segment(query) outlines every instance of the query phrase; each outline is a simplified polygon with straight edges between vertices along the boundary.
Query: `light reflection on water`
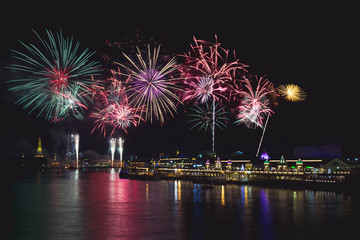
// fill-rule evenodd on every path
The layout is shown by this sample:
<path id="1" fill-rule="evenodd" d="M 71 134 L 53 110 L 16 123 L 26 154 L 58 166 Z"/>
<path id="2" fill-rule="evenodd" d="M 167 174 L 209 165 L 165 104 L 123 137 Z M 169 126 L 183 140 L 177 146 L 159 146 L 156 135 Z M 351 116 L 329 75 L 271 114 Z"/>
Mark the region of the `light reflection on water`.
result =
<path id="1" fill-rule="evenodd" d="M 10 206 L 6 213 L 11 222 L 9 230 L 14 239 L 213 239 L 217 237 L 224 239 L 228 237 L 240 239 L 278 239 L 284 237 L 314 239 L 355 234 L 355 223 L 352 218 L 358 216 L 359 210 L 352 197 L 328 192 L 266 188 L 246 185 L 219 185 L 207 190 L 202 184 L 194 184 L 188 181 L 138 181 L 118 178 L 118 170 L 69 170 L 60 176 L 52 172 L 38 173 L 33 176 L 20 178 L 13 182 L 10 195 Z"/>

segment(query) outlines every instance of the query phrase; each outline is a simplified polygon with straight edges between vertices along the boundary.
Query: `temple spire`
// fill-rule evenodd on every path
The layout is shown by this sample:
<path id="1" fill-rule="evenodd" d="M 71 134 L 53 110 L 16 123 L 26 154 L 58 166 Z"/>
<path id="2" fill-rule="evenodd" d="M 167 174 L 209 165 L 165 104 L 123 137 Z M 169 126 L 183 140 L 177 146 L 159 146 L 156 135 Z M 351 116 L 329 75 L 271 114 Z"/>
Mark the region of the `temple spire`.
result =
<path id="1" fill-rule="evenodd" d="M 36 157 L 40 157 L 38 158 L 44 157 L 43 153 L 42 152 L 41 140 L 39 136 L 38 144 L 37 151 L 37 152 L 35 156 Z"/>

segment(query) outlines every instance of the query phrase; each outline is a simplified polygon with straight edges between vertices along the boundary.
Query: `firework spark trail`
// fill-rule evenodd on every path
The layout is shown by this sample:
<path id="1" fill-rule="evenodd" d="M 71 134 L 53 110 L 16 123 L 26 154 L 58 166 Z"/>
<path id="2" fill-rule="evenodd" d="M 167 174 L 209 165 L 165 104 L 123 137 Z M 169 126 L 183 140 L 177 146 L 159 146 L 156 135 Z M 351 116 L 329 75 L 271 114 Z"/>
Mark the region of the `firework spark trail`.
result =
<path id="1" fill-rule="evenodd" d="M 74 137 L 75 150 L 76 156 L 77 170 L 79 167 L 78 161 L 79 159 L 79 134 L 75 134 Z"/>
<path id="2" fill-rule="evenodd" d="M 245 84 L 245 89 L 237 92 L 243 99 L 241 105 L 237 109 L 239 113 L 235 122 L 241 124 L 241 123 L 245 124 L 249 128 L 254 128 L 258 127 L 263 128 L 263 120 L 266 115 L 270 115 L 275 112 L 273 112 L 270 107 L 270 102 L 267 95 L 275 94 L 272 84 L 268 80 L 261 77 L 257 80 L 257 84 L 256 89 L 253 89 L 252 85 L 248 77 L 242 77 Z"/>
<path id="3" fill-rule="evenodd" d="M 212 100 L 213 109 L 212 132 L 212 151 L 215 151 L 215 103 L 221 99 L 230 99 L 231 87 L 231 83 L 234 81 L 236 73 L 240 70 L 245 72 L 247 65 L 240 63 L 238 59 L 234 61 L 228 61 L 229 50 L 225 50 L 217 40 L 217 36 L 215 35 L 216 42 L 214 44 L 203 40 L 199 40 L 194 37 L 195 44 L 191 46 L 192 51 L 183 55 L 185 59 L 185 64 L 180 69 L 185 80 L 183 81 L 184 89 L 182 95 L 182 101 L 197 101 L 201 103 L 205 103 Z"/>
<path id="4" fill-rule="evenodd" d="M 264 136 L 268 122 L 270 115 L 269 113 L 267 116 L 267 117 L 264 128 L 262 134 L 258 147 L 256 155 L 257 158 L 260 150 L 260 149 Z"/>
<path id="5" fill-rule="evenodd" d="M 176 77 L 177 68 L 178 66 L 174 57 L 169 60 L 164 60 L 160 55 L 160 46 L 154 48 L 152 52 L 150 45 L 148 45 L 147 53 L 147 57 L 143 56 L 143 55 L 138 47 L 137 50 L 136 59 L 133 59 L 124 53 L 123 54 L 128 63 L 127 65 L 120 63 L 114 62 L 126 70 L 130 74 L 122 73 L 125 76 L 129 78 L 128 84 L 130 85 L 127 91 L 131 105 L 138 110 L 137 112 L 144 121 L 150 121 L 151 123 L 155 120 L 164 123 L 166 114 L 169 114 L 173 117 L 177 110 L 177 105 L 180 101 L 175 92 L 179 90 L 175 83 L 180 79 Z"/>
<path id="6" fill-rule="evenodd" d="M 36 110 L 38 111 L 37 117 L 43 116 L 47 120 L 58 122 L 70 116 L 73 116 L 78 119 L 83 119 L 82 111 L 91 100 L 91 93 L 96 89 L 101 88 L 101 82 L 94 80 L 93 76 L 99 75 L 101 71 L 99 63 L 91 60 L 90 59 L 94 53 L 86 49 L 80 53 L 79 46 L 79 42 L 74 42 L 73 38 L 64 38 L 61 31 L 55 35 L 51 31 L 46 30 L 48 40 L 41 38 L 38 33 L 34 32 L 41 43 L 38 47 L 33 44 L 26 44 L 20 41 L 26 52 L 22 52 L 13 50 L 15 63 L 10 66 L 9 68 L 23 74 L 24 77 L 8 81 L 15 86 L 9 87 L 9 91 L 19 94 L 19 98 L 15 104 L 23 105 L 23 109 L 29 109 L 29 114 Z"/>
<path id="7" fill-rule="evenodd" d="M 122 166 L 123 156 L 124 140 L 123 138 L 119 137 L 118 140 L 118 147 L 120 162 L 120 169 Z"/>
<path id="8" fill-rule="evenodd" d="M 112 168 L 113 166 L 115 153 L 116 147 L 116 138 L 111 138 L 110 141 L 110 148 L 111 154 Z"/>
<path id="9" fill-rule="evenodd" d="M 215 99 L 213 99 L 212 104 L 213 111 L 212 112 L 212 151 L 215 151 L 215 130 L 216 112 L 215 114 L 216 108 L 215 103 Z"/>

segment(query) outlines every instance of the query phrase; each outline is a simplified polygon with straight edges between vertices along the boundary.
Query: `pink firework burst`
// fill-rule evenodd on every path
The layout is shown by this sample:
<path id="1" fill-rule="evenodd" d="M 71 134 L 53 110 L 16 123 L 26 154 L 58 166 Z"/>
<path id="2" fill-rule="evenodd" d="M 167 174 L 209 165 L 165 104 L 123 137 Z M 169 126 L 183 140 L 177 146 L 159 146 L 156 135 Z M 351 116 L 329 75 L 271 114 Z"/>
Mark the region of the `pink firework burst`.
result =
<path id="1" fill-rule="evenodd" d="M 211 100 L 212 100 L 212 151 L 215 151 L 215 103 L 221 99 L 227 99 L 227 93 L 230 100 L 231 88 L 231 84 L 235 79 L 236 74 L 239 70 L 244 71 L 247 66 L 239 62 L 239 60 L 229 61 L 229 50 L 225 50 L 217 40 L 217 36 L 215 34 L 215 43 L 210 43 L 203 40 L 198 40 L 194 37 L 195 44 L 191 46 L 191 52 L 183 55 L 185 62 L 180 68 L 184 80 L 183 83 L 182 101 L 193 101 L 202 103 L 206 103 Z"/>
<path id="2" fill-rule="evenodd" d="M 98 129 L 102 132 L 105 138 L 106 134 L 106 129 L 108 126 L 112 128 L 111 135 L 118 129 L 122 129 L 123 131 L 127 133 L 127 128 L 133 126 L 137 126 L 142 119 L 136 112 L 140 110 L 133 108 L 128 105 L 112 105 L 104 108 L 95 108 L 95 112 L 93 112 L 90 116 L 94 118 L 95 125 L 91 133 Z"/>
<path id="3" fill-rule="evenodd" d="M 275 94 L 273 84 L 263 77 L 257 78 L 257 85 L 255 89 L 253 87 L 248 77 L 243 77 L 244 86 L 244 90 L 238 90 L 237 92 L 243 99 L 240 106 L 236 108 L 238 111 L 237 120 L 234 122 L 240 124 L 245 124 L 249 128 L 254 128 L 258 127 L 263 128 L 264 119 L 267 115 L 269 116 L 274 113 L 270 107 L 269 94 Z"/>
<path id="4" fill-rule="evenodd" d="M 99 105 L 102 107 L 96 107 L 94 112 L 89 116 L 95 119 L 94 121 L 95 125 L 91 133 L 98 129 L 106 136 L 106 130 L 108 126 L 112 128 L 111 135 L 113 134 L 115 130 L 120 129 L 126 132 L 128 127 L 133 126 L 137 126 L 140 122 L 142 120 L 141 116 L 136 113 L 144 110 L 141 108 L 132 108 L 129 104 L 128 98 L 126 94 L 124 85 L 115 77 L 120 74 L 120 72 L 112 71 L 112 77 L 108 80 L 110 80 L 110 86 L 106 89 L 98 93 Z"/>
<path id="5" fill-rule="evenodd" d="M 193 100 L 204 103 L 211 99 L 217 101 L 221 98 L 226 98 L 225 94 L 226 92 L 230 93 L 230 82 L 233 81 L 238 70 L 245 71 L 247 65 L 240 63 L 238 59 L 229 62 L 229 50 L 225 50 L 217 40 L 217 36 L 215 35 L 216 43 L 210 43 L 203 40 L 199 40 L 194 37 L 195 44 L 190 46 L 192 51 L 182 55 L 185 59 L 185 64 L 182 65 L 180 69 L 185 79 L 183 82 L 184 88 L 182 95 L 182 100 L 185 101 Z"/>
<path id="6" fill-rule="evenodd" d="M 106 125 L 111 123 L 110 113 L 111 113 L 110 109 L 106 108 L 105 109 L 99 108 L 95 108 L 95 110 L 94 112 L 90 114 L 90 117 L 94 118 L 94 123 L 95 125 L 92 131 L 91 130 L 91 135 L 96 129 L 100 129 L 101 133 L 103 133 L 104 137 L 106 136 Z"/>
<path id="7" fill-rule="evenodd" d="M 121 76 L 120 69 L 116 70 L 111 70 L 112 77 L 109 78 L 110 84 L 108 88 L 103 91 L 99 91 L 99 97 L 105 105 L 109 106 L 118 105 L 127 105 L 128 103 L 128 98 L 125 92 L 125 87 L 120 80 L 117 79 L 117 76 Z"/>
<path id="8" fill-rule="evenodd" d="M 128 105 L 118 105 L 111 113 L 110 120 L 111 118 L 111 125 L 113 128 L 111 135 L 113 134 L 116 129 L 121 129 L 125 131 L 127 134 L 127 128 L 133 125 L 133 126 L 137 126 L 140 121 L 143 120 L 136 112 L 139 112 L 139 109 L 132 108 Z"/>

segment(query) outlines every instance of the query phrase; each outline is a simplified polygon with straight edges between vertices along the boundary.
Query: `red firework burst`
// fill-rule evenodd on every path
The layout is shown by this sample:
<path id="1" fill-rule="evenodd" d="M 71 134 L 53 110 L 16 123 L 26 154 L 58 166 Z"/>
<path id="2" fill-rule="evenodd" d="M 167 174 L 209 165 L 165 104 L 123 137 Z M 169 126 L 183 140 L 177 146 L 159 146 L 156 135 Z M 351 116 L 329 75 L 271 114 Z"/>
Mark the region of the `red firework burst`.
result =
<path id="1" fill-rule="evenodd" d="M 250 79 L 246 77 L 243 77 L 243 82 L 245 83 L 244 90 L 238 90 L 237 93 L 242 99 L 241 105 L 237 107 L 238 112 L 237 121 L 234 123 L 241 123 L 245 124 L 248 128 L 254 128 L 258 127 L 263 128 L 263 120 L 266 116 L 275 113 L 271 110 L 270 105 L 269 94 L 276 94 L 274 90 L 273 84 L 263 77 L 256 79 L 257 85 L 255 89 L 252 86 Z"/>
<path id="2" fill-rule="evenodd" d="M 238 59 L 229 62 L 229 50 L 225 50 L 217 40 L 217 36 L 215 34 L 215 43 L 211 43 L 203 40 L 199 40 L 194 37 L 194 45 L 191 45 L 191 51 L 183 55 L 185 59 L 185 64 L 182 65 L 180 69 L 185 79 L 183 82 L 184 87 L 182 95 L 182 100 L 185 101 L 193 100 L 204 103 L 211 99 L 217 101 L 221 98 L 226 98 L 226 93 L 230 93 L 230 84 L 235 78 L 236 73 L 239 71 L 246 71 L 247 65 L 240 63 Z"/>
<path id="3" fill-rule="evenodd" d="M 91 133 L 98 129 L 103 133 L 105 138 L 106 133 L 106 129 L 108 126 L 112 128 L 111 135 L 113 134 L 116 129 L 121 129 L 126 132 L 128 127 L 132 126 L 137 126 L 142 119 L 136 112 L 142 112 L 142 108 L 138 109 L 132 108 L 129 104 L 128 98 L 126 94 L 124 85 L 115 77 L 121 74 L 120 73 L 112 70 L 112 77 L 108 80 L 110 80 L 110 86 L 102 91 L 99 91 L 98 95 L 99 105 L 102 107 L 96 107 L 94 112 L 89 116 L 95 119 L 94 121 L 95 125 Z"/>

